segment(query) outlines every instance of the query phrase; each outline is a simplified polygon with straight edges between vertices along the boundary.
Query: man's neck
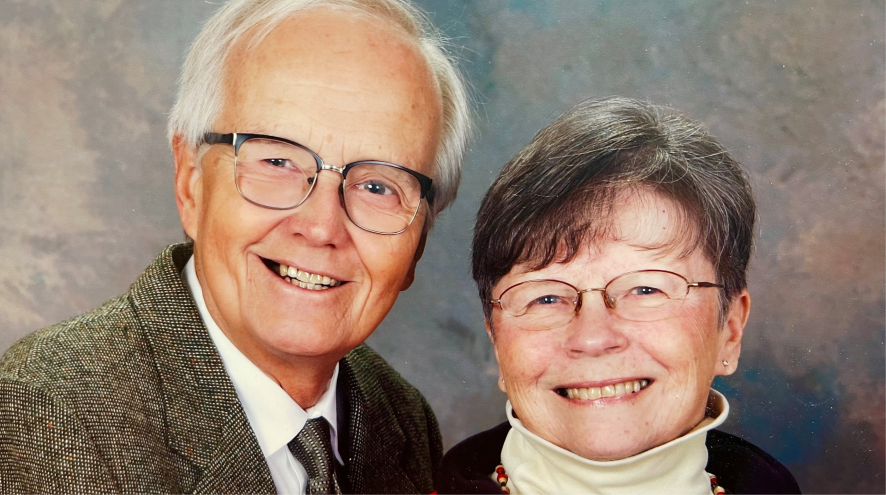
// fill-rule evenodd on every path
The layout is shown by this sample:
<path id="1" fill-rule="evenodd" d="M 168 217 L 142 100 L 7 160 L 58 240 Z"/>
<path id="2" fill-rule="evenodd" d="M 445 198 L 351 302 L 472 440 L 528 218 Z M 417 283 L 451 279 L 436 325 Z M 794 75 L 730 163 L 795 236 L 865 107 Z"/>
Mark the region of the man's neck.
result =
<path id="1" fill-rule="evenodd" d="M 320 357 L 298 357 L 282 359 L 239 339 L 220 325 L 222 331 L 235 347 L 264 373 L 274 381 L 304 410 L 314 406 L 329 386 L 336 366 L 340 358 L 324 356 Z"/>

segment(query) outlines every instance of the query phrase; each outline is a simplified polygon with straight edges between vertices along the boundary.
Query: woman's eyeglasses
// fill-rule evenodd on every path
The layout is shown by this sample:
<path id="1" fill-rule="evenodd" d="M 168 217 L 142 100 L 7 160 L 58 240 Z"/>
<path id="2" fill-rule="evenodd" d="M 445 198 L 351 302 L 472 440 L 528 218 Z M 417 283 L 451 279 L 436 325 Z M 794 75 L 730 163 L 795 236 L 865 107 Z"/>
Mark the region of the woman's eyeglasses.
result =
<path id="1" fill-rule="evenodd" d="M 709 282 L 688 282 L 686 278 L 673 272 L 658 270 L 641 270 L 623 274 L 613 279 L 602 288 L 579 289 L 563 281 L 546 279 L 525 281 L 509 287 L 496 299 L 491 299 L 489 303 L 500 307 L 506 317 L 515 319 L 521 327 L 534 330 L 547 330 L 565 325 L 578 315 L 582 306 L 583 294 L 590 292 L 600 292 L 606 307 L 622 318 L 634 321 L 656 321 L 675 315 L 692 288 L 722 288 L 722 285 Z"/>

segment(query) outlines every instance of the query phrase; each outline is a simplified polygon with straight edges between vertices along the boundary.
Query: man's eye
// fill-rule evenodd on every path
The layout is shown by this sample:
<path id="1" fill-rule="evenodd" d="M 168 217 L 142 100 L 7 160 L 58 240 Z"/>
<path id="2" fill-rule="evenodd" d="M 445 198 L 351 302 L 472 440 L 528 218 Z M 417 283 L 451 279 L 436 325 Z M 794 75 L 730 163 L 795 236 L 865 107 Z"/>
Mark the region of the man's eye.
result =
<path id="1" fill-rule="evenodd" d="M 376 182 L 369 182 L 356 185 L 357 189 L 366 191 L 373 194 L 382 195 L 388 195 L 393 193 L 393 191 L 382 183 Z"/>
<path id="2" fill-rule="evenodd" d="M 289 160 L 281 158 L 270 158 L 263 161 L 268 164 L 276 167 L 287 168 L 292 168 L 291 164 Z"/>

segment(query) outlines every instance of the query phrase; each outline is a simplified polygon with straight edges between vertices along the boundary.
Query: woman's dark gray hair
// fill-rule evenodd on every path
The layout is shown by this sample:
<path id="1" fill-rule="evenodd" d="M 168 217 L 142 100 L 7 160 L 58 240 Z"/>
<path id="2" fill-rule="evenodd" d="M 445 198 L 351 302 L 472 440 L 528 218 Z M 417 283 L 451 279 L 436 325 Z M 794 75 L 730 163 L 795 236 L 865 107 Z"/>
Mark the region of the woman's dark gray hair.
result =
<path id="1" fill-rule="evenodd" d="M 584 244 L 606 240 L 617 198 L 633 191 L 649 189 L 676 203 L 681 234 L 657 249 L 680 249 L 683 256 L 700 249 L 717 272 L 717 283 L 725 285 L 721 291 L 720 325 L 724 323 L 731 300 L 747 286 L 746 273 L 752 246 L 756 208 L 747 176 L 737 161 L 700 124 L 672 110 L 628 98 L 614 97 L 581 102 L 539 132 L 530 144 L 507 163 L 482 201 L 475 227 L 472 250 L 472 274 L 477 284 L 487 320 L 491 322 L 492 289 L 515 265 L 524 264 L 533 271 L 554 263 L 571 261 Z"/>

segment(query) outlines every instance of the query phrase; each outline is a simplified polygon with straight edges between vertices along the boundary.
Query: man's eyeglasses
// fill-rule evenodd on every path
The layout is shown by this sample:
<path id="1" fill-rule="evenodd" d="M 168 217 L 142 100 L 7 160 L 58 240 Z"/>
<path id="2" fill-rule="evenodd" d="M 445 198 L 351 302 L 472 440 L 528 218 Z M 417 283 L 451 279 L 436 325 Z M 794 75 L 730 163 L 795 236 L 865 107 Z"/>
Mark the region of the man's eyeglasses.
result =
<path id="1" fill-rule="evenodd" d="M 623 319 L 635 321 L 654 321 L 664 319 L 676 314 L 692 288 L 722 288 L 722 285 L 708 282 L 688 282 L 686 278 L 673 272 L 658 270 L 641 270 L 623 274 L 613 279 L 602 288 L 579 289 L 566 282 L 548 279 L 524 281 L 508 288 L 496 299 L 489 300 L 490 304 L 499 306 L 506 317 L 511 319 L 522 328 L 533 330 L 548 330 L 565 325 L 577 316 L 582 306 L 583 293 L 599 291 L 606 307 Z"/>
<path id="2" fill-rule="evenodd" d="M 235 186 L 240 195 L 249 202 L 265 208 L 281 210 L 296 208 L 307 200 L 315 185 L 320 171 L 328 170 L 340 173 L 343 177 L 340 192 L 346 214 L 351 221 L 363 230 L 380 234 L 398 234 L 404 232 L 415 219 L 423 197 L 430 204 L 433 200 L 432 179 L 422 174 L 401 166 L 381 161 L 361 161 L 348 164 L 341 168 L 327 164 L 314 152 L 295 142 L 269 135 L 232 133 L 228 134 L 206 133 L 203 141 L 209 145 L 228 144 L 234 146 L 235 160 Z"/>

